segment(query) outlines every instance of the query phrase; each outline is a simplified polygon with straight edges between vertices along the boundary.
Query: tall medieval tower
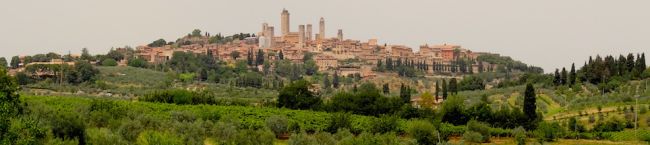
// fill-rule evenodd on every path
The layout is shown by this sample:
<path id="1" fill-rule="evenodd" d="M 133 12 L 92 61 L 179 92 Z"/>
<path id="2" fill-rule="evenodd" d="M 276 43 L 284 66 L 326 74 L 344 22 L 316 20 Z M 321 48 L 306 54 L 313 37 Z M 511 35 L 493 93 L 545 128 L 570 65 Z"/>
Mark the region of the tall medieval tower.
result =
<path id="1" fill-rule="evenodd" d="M 298 42 L 299 42 L 298 45 L 299 48 L 303 48 L 305 41 L 305 25 L 299 25 L 299 29 Z"/>
<path id="2" fill-rule="evenodd" d="M 281 14 L 281 27 L 282 35 L 285 36 L 289 34 L 290 30 L 290 16 L 289 12 L 285 9 L 284 8 Z"/>
<path id="3" fill-rule="evenodd" d="M 338 29 L 337 38 L 339 41 L 343 41 L 343 30 L 342 29 Z"/>
<path id="4" fill-rule="evenodd" d="M 312 34 L 313 36 L 312 31 L 312 26 L 311 24 L 307 24 L 306 27 L 306 32 L 305 37 L 306 35 L 306 41 L 311 41 L 312 39 Z"/>
<path id="5" fill-rule="evenodd" d="M 326 39 L 325 34 L 325 22 L 323 17 L 320 18 L 319 29 L 319 39 Z"/>

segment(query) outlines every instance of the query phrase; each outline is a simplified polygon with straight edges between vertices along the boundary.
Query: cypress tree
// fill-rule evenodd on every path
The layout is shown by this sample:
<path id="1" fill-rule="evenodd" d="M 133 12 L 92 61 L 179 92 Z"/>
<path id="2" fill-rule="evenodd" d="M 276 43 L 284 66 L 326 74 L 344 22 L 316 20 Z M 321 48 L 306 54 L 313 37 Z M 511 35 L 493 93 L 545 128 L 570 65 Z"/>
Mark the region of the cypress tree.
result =
<path id="1" fill-rule="evenodd" d="M 458 91 L 458 87 L 457 80 L 456 78 L 452 78 L 449 83 L 448 85 L 449 89 L 449 90 L 452 94 L 453 95 L 457 95 Z"/>
<path id="2" fill-rule="evenodd" d="M 564 66 L 561 72 L 561 76 L 560 79 L 561 77 L 560 81 L 561 79 L 561 84 L 564 85 L 568 84 L 568 77 L 566 69 L 565 70 Z"/>
<path id="3" fill-rule="evenodd" d="M 325 73 L 323 80 L 323 88 L 327 89 L 331 87 L 331 83 L 329 79 L 329 76 L 326 74 Z"/>
<path id="4" fill-rule="evenodd" d="M 262 49 L 258 49 L 258 51 L 256 59 L 256 64 L 259 65 L 263 64 L 264 62 L 264 53 Z"/>
<path id="5" fill-rule="evenodd" d="M 383 93 L 385 94 L 389 94 L 390 93 L 390 89 L 388 84 L 386 82 L 383 86 Z"/>
<path id="6" fill-rule="evenodd" d="M 618 75 L 622 76 L 626 74 L 627 72 L 627 63 L 626 65 L 627 61 L 626 58 L 622 55 L 620 55 L 618 61 L 617 60 L 618 71 Z"/>
<path id="7" fill-rule="evenodd" d="M 641 55 L 637 57 L 636 64 L 635 63 L 636 68 L 634 69 L 636 69 L 636 73 L 637 77 L 645 71 L 646 67 L 645 61 L 645 57 L 644 54 L 641 54 Z"/>
<path id="8" fill-rule="evenodd" d="M 332 84 L 334 88 L 338 88 L 340 84 L 339 83 L 339 79 L 338 72 L 335 71 L 334 75 L 333 76 L 333 80 Z"/>
<path id="9" fill-rule="evenodd" d="M 556 86 L 562 85 L 561 84 L 561 77 L 559 71 L 559 69 L 556 69 L 554 73 L 554 81 L 553 81 Z"/>
<path id="10" fill-rule="evenodd" d="M 284 58 L 283 51 L 280 51 L 278 55 L 279 60 L 283 60 Z"/>
<path id="11" fill-rule="evenodd" d="M 400 98 L 402 99 L 403 103 L 409 103 L 410 101 L 410 89 L 402 84 L 402 86 L 400 90 Z"/>
<path id="12" fill-rule="evenodd" d="M 254 65 L 253 64 L 253 53 L 252 48 L 248 50 L 247 59 L 247 64 L 250 66 Z"/>
<path id="13" fill-rule="evenodd" d="M 537 121 L 536 106 L 536 96 L 534 87 L 533 87 L 531 83 L 527 84 L 525 91 L 523 111 L 526 116 L 527 116 L 528 120 L 528 129 L 533 129 L 535 125 L 536 119 Z"/>
<path id="14" fill-rule="evenodd" d="M 626 65 L 628 66 L 626 66 L 628 70 L 627 71 L 627 72 L 631 72 L 633 71 L 635 67 L 634 68 L 635 62 L 634 55 L 631 53 L 629 53 L 627 57 L 627 60 Z"/>
<path id="15" fill-rule="evenodd" d="M 576 79 L 577 75 L 575 69 L 575 64 L 573 63 L 571 67 L 570 73 L 569 76 L 569 81 L 570 85 L 574 85 L 576 83 Z"/>
<path id="16" fill-rule="evenodd" d="M 440 89 L 442 88 L 439 87 L 440 81 L 436 81 L 435 90 L 435 96 L 438 97 L 440 93 Z"/>
<path id="17" fill-rule="evenodd" d="M 443 79 L 442 84 L 442 93 L 443 99 L 445 99 L 446 101 L 448 94 L 447 85 L 446 80 Z"/>

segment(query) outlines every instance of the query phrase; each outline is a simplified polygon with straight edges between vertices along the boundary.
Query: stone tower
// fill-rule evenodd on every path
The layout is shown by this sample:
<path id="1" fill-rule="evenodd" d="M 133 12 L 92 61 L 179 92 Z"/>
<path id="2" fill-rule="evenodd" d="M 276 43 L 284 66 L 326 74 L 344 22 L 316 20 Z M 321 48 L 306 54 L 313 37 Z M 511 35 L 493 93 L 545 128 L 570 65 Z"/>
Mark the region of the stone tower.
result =
<path id="1" fill-rule="evenodd" d="M 305 25 L 299 25 L 298 40 L 298 46 L 299 48 L 303 48 L 305 41 Z"/>
<path id="2" fill-rule="evenodd" d="M 281 27 L 282 35 L 284 36 L 289 34 L 290 30 L 290 16 L 289 12 L 285 9 L 284 8 L 281 14 Z"/>
<path id="3" fill-rule="evenodd" d="M 268 45 L 266 45 L 270 48 L 273 47 L 274 43 L 274 27 L 272 26 L 268 26 L 266 29 L 265 34 L 266 39 L 267 37 L 267 41 Z"/>
<path id="4" fill-rule="evenodd" d="M 325 22 L 323 17 L 320 18 L 319 29 L 319 39 L 326 39 L 325 34 Z"/>
<path id="5" fill-rule="evenodd" d="M 339 41 L 343 41 L 343 30 L 342 29 L 338 29 L 337 37 Z"/>
<path id="6" fill-rule="evenodd" d="M 305 37 L 306 35 L 306 41 L 311 41 L 312 39 L 312 26 L 311 24 L 307 24 L 306 27 L 306 32 Z"/>

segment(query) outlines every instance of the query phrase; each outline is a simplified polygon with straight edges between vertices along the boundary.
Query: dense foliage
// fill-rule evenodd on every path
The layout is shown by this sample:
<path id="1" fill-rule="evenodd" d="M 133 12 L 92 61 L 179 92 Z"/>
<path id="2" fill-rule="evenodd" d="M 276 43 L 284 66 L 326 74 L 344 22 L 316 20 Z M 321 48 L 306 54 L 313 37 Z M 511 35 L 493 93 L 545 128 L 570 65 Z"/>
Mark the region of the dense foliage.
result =
<path id="1" fill-rule="evenodd" d="M 300 80 L 292 83 L 281 90 L 278 97 L 278 107 L 284 107 L 294 109 L 308 109 L 317 107 L 322 103 L 321 99 L 314 95 L 309 90 L 310 84 L 304 80 Z"/>

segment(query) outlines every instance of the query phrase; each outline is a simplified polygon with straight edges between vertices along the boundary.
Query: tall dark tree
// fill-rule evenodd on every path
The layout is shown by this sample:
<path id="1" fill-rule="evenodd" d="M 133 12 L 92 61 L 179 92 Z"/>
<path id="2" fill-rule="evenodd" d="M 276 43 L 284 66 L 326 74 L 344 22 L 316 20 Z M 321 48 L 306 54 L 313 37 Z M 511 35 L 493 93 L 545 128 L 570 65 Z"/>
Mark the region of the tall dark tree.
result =
<path id="1" fill-rule="evenodd" d="M 265 55 L 262 49 L 258 49 L 258 52 L 256 58 L 256 64 L 258 65 L 262 65 L 264 62 Z"/>
<path id="2" fill-rule="evenodd" d="M 435 90 L 435 94 L 436 100 L 439 98 L 436 98 L 440 95 L 440 91 L 441 89 L 439 85 L 440 83 L 440 81 L 436 81 Z"/>
<path id="3" fill-rule="evenodd" d="M 323 77 L 323 88 L 326 89 L 330 88 L 331 87 L 331 83 L 329 77 L 329 75 L 325 74 Z"/>
<path id="4" fill-rule="evenodd" d="M 442 84 L 442 93 L 443 99 L 444 99 L 446 100 L 448 96 L 448 89 L 447 85 L 446 80 L 443 79 Z"/>
<path id="5" fill-rule="evenodd" d="M 563 66 L 561 73 L 560 80 L 562 85 L 564 85 L 568 84 L 568 75 L 566 70 Z"/>
<path id="6" fill-rule="evenodd" d="M 403 83 L 402 86 L 400 90 L 400 98 L 401 98 L 403 103 L 409 103 L 411 98 L 411 94 L 410 90 L 406 85 L 405 87 Z"/>
<path id="7" fill-rule="evenodd" d="M 571 69 L 569 75 L 569 83 L 570 85 L 574 85 L 576 82 L 577 76 L 575 68 L 575 64 L 573 63 L 571 67 Z"/>
<path id="8" fill-rule="evenodd" d="M 387 70 L 391 70 L 392 71 L 394 69 L 393 64 L 393 62 L 391 58 L 389 57 L 387 58 L 386 59 L 386 68 Z"/>
<path id="9" fill-rule="evenodd" d="M 628 70 L 626 71 L 628 72 L 632 72 L 634 70 L 635 66 L 635 59 L 633 54 L 631 53 L 629 53 L 626 59 L 627 60 L 626 65 L 628 66 L 626 66 Z"/>
<path id="10" fill-rule="evenodd" d="M 527 116 L 529 124 L 527 125 L 528 127 L 528 129 L 533 129 L 535 125 L 534 126 L 534 122 L 538 120 L 537 116 L 536 107 L 537 109 L 536 102 L 536 97 L 535 90 L 532 84 L 527 84 L 526 87 L 524 94 L 524 102 L 523 111 L 526 116 Z"/>
<path id="11" fill-rule="evenodd" d="M 252 66 L 254 62 L 254 53 L 252 49 L 253 48 L 249 48 L 247 55 L 247 64 L 250 66 Z"/>
<path id="12" fill-rule="evenodd" d="M 384 69 L 383 61 L 382 60 L 378 60 L 377 63 L 376 70 L 382 72 Z"/>
<path id="13" fill-rule="evenodd" d="M 459 90 L 458 89 L 458 83 L 456 78 L 452 78 L 449 83 L 448 86 L 449 91 L 454 95 L 458 95 L 457 94 Z"/>
<path id="14" fill-rule="evenodd" d="M 561 84 L 561 76 L 559 72 L 559 69 L 556 69 L 554 75 L 554 79 L 553 81 L 556 86 L 562 85 Z"/>
<path id="15" fill-rule="evenodd" d="M 20 58 L 17 56 L 13 56 L 10 63 L 11 68 L 18 68 L 21 62 L 20 63 Z"/>
<path id="16" fill-rule="evenodd" d="M 385 94 L 389 94 L 390 92 L 389 84 L 387 83 L 386 82 L 383 86 L 383 93 Z"/>
<path id="17" fill-rule="evenodd" d="M 82 55 L 81 53 L 80 59 L 88 61 L 92 61 L 93 59 L 93 57 L 89 52 L 87 48 L 82 48 Z"/>
<path id="18" fill-rule="evenodd" d="M 645 57 L 644 53 L 642 53 L 639 57 L 638 55 L 635 66 L 636 67 L 635 70 L 637 77 L 641 74 L 646 70 Z"/>
<path id="19" fill-rule="evenodd" d="M 284 56 L 283 51 L 280 51 L 278 55 L 279 60 L 283 60 L 284 58 Z"/>
<path id="20" fill-rule="evenodd" d="M 77 84 L 93 80 L 98 73 L 99 75 L 99 70 L 93 67 L 90 63 L 86 61 L 81 60 L 76 62 L 74 67 L 73 70 L 69 71 L 67 75 L 66 76 L 68 80 L 68 82 L 73 84 Z"/>
<path id="21" fill-rule="evenodd" d="M 333 80 L 332 84 L 334 88 L 338 88 L 340 84 L 338 83 L 340 83 L 339 80 L 338 72 L 335 71 L 334 75 L 333 76 Z"/>
<path id="22" fill-rule="evenodd" d="M 618 71 L 618 75 L 624 76 L 623 75 L 627 74 L 628 71 L 627 66 L 627 61 L 625 56 L 621 55 L 620 55 L 617 61 Z"/>

